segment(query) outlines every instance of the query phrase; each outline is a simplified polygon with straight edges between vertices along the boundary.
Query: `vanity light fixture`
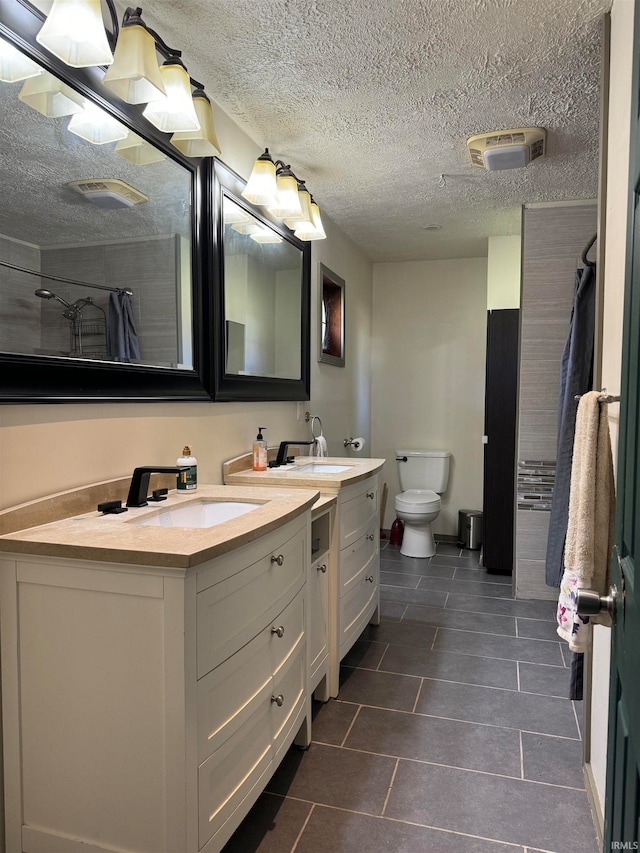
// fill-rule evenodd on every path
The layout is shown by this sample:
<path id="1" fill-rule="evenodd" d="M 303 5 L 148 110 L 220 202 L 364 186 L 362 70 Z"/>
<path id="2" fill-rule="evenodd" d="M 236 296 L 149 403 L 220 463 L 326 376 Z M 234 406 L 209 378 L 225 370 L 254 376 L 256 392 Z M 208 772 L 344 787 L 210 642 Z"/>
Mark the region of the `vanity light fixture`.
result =
<path id="1" fill-rule="evenodd" d="M 99 145 L 126 139 L 128 132 L 127 128 L 93 102 L 85 100 L 82 112 L 74 114 L 69 121 L 68 126 L 69 131 L 91 143 Z"/>
<path id="2" fill-rule="evenodd" d="M 147 103 L 166 93 L 159 67 L 156 51 L 156 40 L 145 26 L 140 16 L 141 9 L 127 9 L 118 36 L 114 56 L 114 62 L 107 70 L 103 80 L 104 85 L 126 102 L 133 104 Z"/>
<path id="3" fill-rule="evenodd" d="M 255 162 L 251 175 L 241 195 L 250 202 L 266 208 L 273 216 L 283 219 L 285 225 L 294 232 L 295 236 L 304 241 L 326 238 L 320 215 L 319 207 L 314 201 L 304 183 L 291 171 L 291 167 L 280 160 L 274 161 L 267 148 Z"/>
<path id="4" fill-rule="evenodd" d="M 283 238 L 270 229 L 266 228 L 263 228 L 259 231 L 250 233 L 249 235 L 251 239 L 260 244 L 275 244 L 283 242 Z"/>
<path id="5" fill-rule="evenodd" d="M 11 83 L 20 81 L 39 75 L 43 69 L 4 39 L 0 37 L 0 81 Z"/>
<path id="6" fill-rule="evenodd" d="M 42 27 L 36 36 L 37 41 L 69 66 L 78 68 L 99 65 L 110 65 L 114 59 L 107 37 L 102 16 L 100 0 L 54 0 L 53 5 Z"/>
<path id="7" fill-rule="evenodd" d="M 39 75 L 26 79 L 18 96 L 19 99 L 48 118 L 53 118 L 70 115 L 81 112 L 83 108 L 84 98 L 73 89 L 64 83 L 58 78 L 43 70 Z"/>
<path id="8" fill-rule="evenodd" d="M 140 137 L 133 131 L 129 131 L 126 137 L 115 144 L 114 152 L 119 156 L 135 165 L 146 165 L 165 160 L 166 156 L 160 151 Z"/>
<path id="9" fill-rule="evenodd" d="M 148 103 L 143 112 L 143 116 L 162 132 L 171 133 L 183 131 L 200 131 L 200 125 L 192 99 L 189 76 L 183 63 L 178 57 L 171 57 L 159 68 L 166 94 Z"/>

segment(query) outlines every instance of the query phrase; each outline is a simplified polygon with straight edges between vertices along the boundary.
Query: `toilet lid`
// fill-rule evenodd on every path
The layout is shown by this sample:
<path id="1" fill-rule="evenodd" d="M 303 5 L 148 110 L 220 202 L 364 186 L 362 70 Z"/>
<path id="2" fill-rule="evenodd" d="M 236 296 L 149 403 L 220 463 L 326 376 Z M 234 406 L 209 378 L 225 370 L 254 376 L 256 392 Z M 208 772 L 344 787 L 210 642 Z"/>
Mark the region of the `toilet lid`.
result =
<path id="1" fill-rule="evenodd" d="M 401 493 L 395 497 L 395 503 L 396 509 L 404 510 L 410 512 L 433 511 L 441 506 L 440 495 L 431 490 L 412 489 Z"/>

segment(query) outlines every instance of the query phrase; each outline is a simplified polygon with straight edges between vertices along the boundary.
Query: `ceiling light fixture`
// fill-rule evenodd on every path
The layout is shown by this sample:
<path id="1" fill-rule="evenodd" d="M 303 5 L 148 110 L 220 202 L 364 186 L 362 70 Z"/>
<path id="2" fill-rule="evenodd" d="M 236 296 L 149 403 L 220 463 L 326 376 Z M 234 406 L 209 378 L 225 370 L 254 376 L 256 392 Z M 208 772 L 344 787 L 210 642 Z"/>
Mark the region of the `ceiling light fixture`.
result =
<path id="1" fill-rule="evenodd" d="M 534 160 L 545 156 L 546 150 L 546 129 L 537 127 L 528 127 L 496 131 L 475 135 L 466 140 L 472 166 L 490 171 L 504 170 L 524 167 Z"/>
<path id="2" fill-rule="evenodd" d="M 54 0 L 53 5 L 42 27 L 36 36 L 37 41 L 69 66 L 78 68 L 99 65 L 110 65 L 114 59 L 107 37 L 102 17 L 100 0 Z"/>
<path id="3" fill-rule="evenodd" d="M 326 238 L 318 206 L 314 201 L 304 183 L 291 171 L 291 167 L 280 160 L 274 161 L 267 148 L 255 162 L 250 178 L 241 195 L 252 203 L 264 207 L 276 218 L 282 218 L 285 224 L 299 239 L 306 241 Z"/>
<path id="4" fill-rule="evenodd" d="M 125 102 L 132 104 L 147 104 L 142 115 L 161 132 L 172 133 L 171 143 L 187 157 L 210 157 L 220 153 L 220 147 L 215 134 L 211 104 L 202 84 L 190 77 L 181 59 L 181 51 L 169 47 L 157 33 L 142 20 L 142 8 L 127 7 L 119 28 L 114 0 L 105 0 L 111 20 L 111 33 L 106 29 L 103 21 L 100 0 L 53 0 L 53 6 L 36 38 L 49 51 L 72 67 L 99 65 L 108 66 L 103 79 L 104 85 Z M 157 53 L 165 59 L 159 68 Z M 4 66 L 0 55 L 0 75 Z M 25 79 L 27 75 L 14 79 Z"/>

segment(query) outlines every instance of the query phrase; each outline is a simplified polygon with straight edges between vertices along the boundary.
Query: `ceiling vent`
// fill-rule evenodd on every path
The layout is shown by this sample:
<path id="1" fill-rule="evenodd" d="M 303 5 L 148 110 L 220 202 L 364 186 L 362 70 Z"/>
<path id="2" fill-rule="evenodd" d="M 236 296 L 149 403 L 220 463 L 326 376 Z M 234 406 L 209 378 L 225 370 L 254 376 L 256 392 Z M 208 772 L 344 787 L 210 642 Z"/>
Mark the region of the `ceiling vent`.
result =
<path id="1" fill-rule="evenodd" d="M 130 208 L 137 204 L 148 201 L 148 197 L 124 182 L 116 179 L 91 179 L 71 182 L 66 186 L 81 194 L 86 199 L 101 208 L 106 209 L 117 209 Z"/>
<path id="2" fill-rule="evenodd" d="M 525 167 L 534 160 L 545 156 L 546 150 L 546 132 L 545 128 L 529 127 L 498 131 L 471 136 L 467 141 L 467 146 L 471 159 L 472 166 L 485 169 L 491 171 Z"/>

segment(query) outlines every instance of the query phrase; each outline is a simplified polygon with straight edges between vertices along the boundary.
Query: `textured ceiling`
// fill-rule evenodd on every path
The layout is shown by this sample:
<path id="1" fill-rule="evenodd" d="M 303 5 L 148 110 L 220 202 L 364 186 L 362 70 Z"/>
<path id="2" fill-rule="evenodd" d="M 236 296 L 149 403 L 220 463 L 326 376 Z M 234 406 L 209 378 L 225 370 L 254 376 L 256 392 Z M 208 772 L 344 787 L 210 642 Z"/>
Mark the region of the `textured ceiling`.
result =
<path id="1" fill-rule="evenodd" d="M 610 0 L 270 0 L 151 0 L 143 8 L 144 18 L 171 44 L 181 49 L 192 76 L 203 82 L 212 98 L 258 142 L 292 165 L 305 179 L 322 209 L 375 261 L 485 255 L 487 236 L 518 233 L 521 203 L 591 198 L 596 196 L 599 99 L 600 19 Z M 467 160 L 466 137 L 481 132 L 530 125 L 544 126 L 548 132 L 548 158 L 523 169 L 492 173 L 472 169 Z M 443 226 L 437 233 L 422 230 L 430 223 Z"/>

